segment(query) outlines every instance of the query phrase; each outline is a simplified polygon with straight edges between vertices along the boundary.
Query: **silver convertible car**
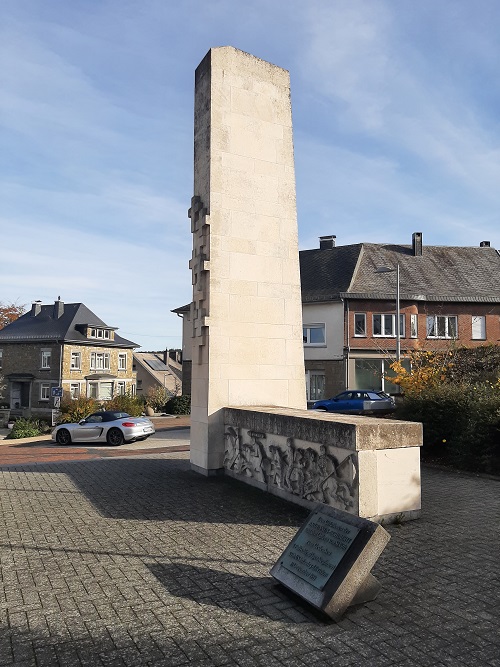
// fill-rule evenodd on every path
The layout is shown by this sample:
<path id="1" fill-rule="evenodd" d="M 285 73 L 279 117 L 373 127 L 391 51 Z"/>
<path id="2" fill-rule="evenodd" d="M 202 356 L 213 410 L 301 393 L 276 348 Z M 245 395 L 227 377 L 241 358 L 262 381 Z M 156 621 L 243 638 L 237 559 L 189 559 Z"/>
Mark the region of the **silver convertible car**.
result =
<path id="1" fill-rule="evenodd" d="M 112 446 L 116 446 L 137 441 L 144 440 L 155 432 L 155 427 L 149 419 L 144 417 L 131 417 L 126 412 L 112 411 L 99 411 L 91 414 L 78 423 L 61 424 L 52 431 L 52 440 L 61 445 L 68 445 L 78 442 L 102 442 Z"/>

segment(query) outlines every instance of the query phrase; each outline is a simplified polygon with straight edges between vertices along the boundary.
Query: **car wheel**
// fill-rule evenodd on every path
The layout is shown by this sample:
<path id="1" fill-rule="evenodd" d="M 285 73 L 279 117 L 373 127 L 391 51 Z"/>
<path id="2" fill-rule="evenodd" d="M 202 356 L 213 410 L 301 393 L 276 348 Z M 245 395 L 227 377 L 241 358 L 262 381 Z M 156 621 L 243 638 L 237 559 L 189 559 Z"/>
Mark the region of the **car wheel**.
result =
<path id="1" fill-rule="evenodd" d="M 71 444 L 71 437 L 70 432 L 66 429 L 59 429 L 56 435 L 56 442 L 60 445 L 67 445 Z"/>
<path id="2" fill-rule="evenodd" d="M 112 446 L 121 446 L 124 442 L 124 437 L 122 432 L 117 428 L 113 428 L 108 432 L 106 440 L 108 444 Z"/>

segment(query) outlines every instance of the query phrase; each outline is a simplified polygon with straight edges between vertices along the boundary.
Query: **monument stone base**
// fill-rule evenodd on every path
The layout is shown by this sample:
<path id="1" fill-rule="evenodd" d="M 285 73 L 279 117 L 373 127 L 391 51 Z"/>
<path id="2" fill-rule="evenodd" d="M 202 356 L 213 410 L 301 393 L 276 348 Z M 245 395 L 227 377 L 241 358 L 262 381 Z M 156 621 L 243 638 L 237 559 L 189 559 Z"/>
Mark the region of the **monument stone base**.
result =
<path id="1" fill-rule="evenodd" d="M 419 518 L 421 505 L 420 472 L 420 447 L 422 443 L 422 424 L 388 419 L 327 414 L 312 411 L 267 407 L 246 407 L 224 409 L 225 432 L 225 447 L 224 464 L 225 474 L 248 484 L 312 510 L 319 503 L 380 523 L 399 522 Z"/>

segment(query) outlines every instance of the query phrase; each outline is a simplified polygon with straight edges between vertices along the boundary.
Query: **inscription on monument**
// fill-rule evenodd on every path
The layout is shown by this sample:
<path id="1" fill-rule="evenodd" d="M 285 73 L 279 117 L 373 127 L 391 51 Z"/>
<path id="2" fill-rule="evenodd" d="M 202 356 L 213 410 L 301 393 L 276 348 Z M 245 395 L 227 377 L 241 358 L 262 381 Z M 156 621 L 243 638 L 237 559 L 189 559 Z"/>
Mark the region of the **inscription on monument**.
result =
<path id="1" fill-rule="evenodd" d="M 359 532 L 359 528 L 323 514 L 316 513 L 311 515 L 300 532 L 285 551 L 279 564 L 317 589 L 322 590 L 356 537 Z"/>

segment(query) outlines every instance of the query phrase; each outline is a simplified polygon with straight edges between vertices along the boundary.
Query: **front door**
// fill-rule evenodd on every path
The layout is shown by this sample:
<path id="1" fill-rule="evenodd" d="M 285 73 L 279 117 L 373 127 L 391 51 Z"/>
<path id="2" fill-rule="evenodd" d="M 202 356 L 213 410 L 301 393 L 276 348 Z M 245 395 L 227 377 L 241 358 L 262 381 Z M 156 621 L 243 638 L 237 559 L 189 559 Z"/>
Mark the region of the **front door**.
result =
<path id="1" fill-rule="evenodd" d="M 10 397 L 10 409 L 21 409 L 21 388 L 22 386 L 20 382 L 12 382 L 11 386 Z"/>

